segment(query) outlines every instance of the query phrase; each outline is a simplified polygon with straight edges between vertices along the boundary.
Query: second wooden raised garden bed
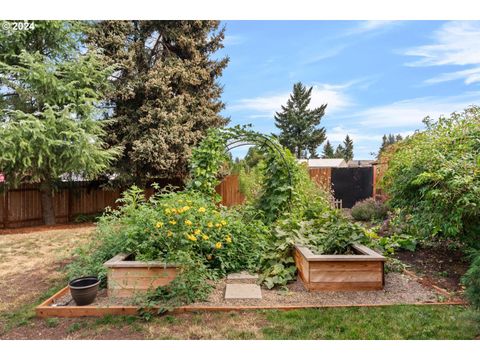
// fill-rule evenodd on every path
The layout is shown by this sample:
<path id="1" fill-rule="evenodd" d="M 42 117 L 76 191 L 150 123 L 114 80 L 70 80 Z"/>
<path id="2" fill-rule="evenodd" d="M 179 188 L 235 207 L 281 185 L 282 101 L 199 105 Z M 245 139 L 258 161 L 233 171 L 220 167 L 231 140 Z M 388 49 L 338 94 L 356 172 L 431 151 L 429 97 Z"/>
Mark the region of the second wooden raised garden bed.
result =
<path id="1" fill-rule="evenodd" d="M 296 245 L 294 256 L 299 275 L 306 288 L 310 291 L 350 291 L 379 290 L 383 289 L 384 283 L 384 264 L 385 258 L 374 251 L 363 245 L 355 244 L 351 249 L 357 254 L 351 255 L 316 255 L 307 247 Z"/>

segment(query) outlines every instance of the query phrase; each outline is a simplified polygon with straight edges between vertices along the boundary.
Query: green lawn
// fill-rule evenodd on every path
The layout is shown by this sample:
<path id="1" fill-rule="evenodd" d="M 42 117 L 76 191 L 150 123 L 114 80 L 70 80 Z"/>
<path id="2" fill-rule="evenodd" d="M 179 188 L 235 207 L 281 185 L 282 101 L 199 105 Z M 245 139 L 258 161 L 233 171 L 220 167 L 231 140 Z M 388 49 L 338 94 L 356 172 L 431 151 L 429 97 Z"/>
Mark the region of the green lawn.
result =
<path id="1" fill-rule="evenodd" d="M 480 315 L 465 307 L 453 306 L 413 306 L 406 305 L 400 306 L 373 308 L 346 308 L 312 309 L 284 312 L 271 312 L 266 315 L 270 324 L 262 330 L 266 339 L 474 339 L 480 335 Z"/>
<path id="2" fill-rule="evenodd" d="M 31 307 L 19 310 L 7 318 L 6 331 L 0 337 L 11 338 L 13 333 L 8 336 L 9 330 L 14 330 L 13 338 L 21 338 L 116 339 L 354 339 L 478 339 L 480 335 L 480 314 L 466 307 L 458 306 L 421 306 L 406 305 L 377 308 L 333 308 L 286 311 L 270 311 L 218 313 L 189 313 L 156 317 L 149 321 L 136 317 L 113 317 L 82 319 L 35 319 Z"/>

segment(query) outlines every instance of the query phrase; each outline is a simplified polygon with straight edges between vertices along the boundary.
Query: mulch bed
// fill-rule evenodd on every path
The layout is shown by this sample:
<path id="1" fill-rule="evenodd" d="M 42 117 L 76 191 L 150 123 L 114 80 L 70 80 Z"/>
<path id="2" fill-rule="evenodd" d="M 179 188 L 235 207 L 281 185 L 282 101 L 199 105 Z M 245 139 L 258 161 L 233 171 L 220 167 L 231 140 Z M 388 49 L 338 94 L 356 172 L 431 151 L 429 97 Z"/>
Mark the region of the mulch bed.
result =
<path id="1" fill-rule="evenodd" d="M 463 287 L 461 284 L 461 278 L 468 269 L 469 264 L 463 253 L 459 250 L 451 250 L 440 244 L 431 248 L 418 248 L 415 252 L 405 251 L 400 251 L 395 254 L 395 257 L 403 262 L 411 270 L 421 277 L 423 282 L 426 286 L 433 284 L 452 292 L 463 292 Z"/>

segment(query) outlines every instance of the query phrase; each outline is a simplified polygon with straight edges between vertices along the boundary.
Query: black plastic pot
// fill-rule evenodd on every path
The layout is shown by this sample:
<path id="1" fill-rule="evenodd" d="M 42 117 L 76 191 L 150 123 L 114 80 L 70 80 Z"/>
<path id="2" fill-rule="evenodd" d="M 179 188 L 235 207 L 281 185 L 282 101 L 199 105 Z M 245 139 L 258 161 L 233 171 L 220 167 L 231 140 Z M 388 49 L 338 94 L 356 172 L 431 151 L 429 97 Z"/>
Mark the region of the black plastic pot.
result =
<path id="1" fill-rule="evenodd" d="M 95 299 L 99 288 L 100 280 L 96 277 L 91 276 L 87 277 L 83 277 L 75 279 L 69 282 L 70 293 L 72 297 L 75 301 L 77 305 L 82 306 L 91 304 Z"/>

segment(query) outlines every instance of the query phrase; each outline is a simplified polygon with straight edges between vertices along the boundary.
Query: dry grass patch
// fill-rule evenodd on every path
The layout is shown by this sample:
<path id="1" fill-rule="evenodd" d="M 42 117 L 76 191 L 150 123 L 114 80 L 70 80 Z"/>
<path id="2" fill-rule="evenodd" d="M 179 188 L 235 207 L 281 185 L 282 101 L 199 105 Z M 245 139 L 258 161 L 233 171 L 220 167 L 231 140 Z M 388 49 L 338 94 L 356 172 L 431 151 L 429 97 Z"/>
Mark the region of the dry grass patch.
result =
<path id="1" fill-rule="evenodd" d="M 173 316 L 169 315 L 154 319 L 152 322 L 145 324 L 145 336 L 149 339 L 189 339 L 193 340 L 198 339 L 259 339 L 263 338 L 262 329 L 267 323 L 265 315 L 261 312 L 229 312 L 227 313 L 196 313 L 192 314 L 188 313 Z"/>
<path id="2" fill-rule="evenodd" d="M 93 225 L 55 230 L 42 231 L 27 233 L 0 235 L 0 285 L 4 290 L 0 295 L 0 313 L 12 308 L 16 308 L 30 301 L 57 282 L 62 278 L 61 268 L 72 255 L 74 250 L 89 239 L 94 229 Z"/>

